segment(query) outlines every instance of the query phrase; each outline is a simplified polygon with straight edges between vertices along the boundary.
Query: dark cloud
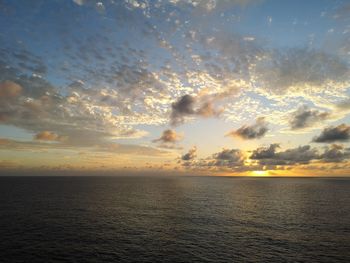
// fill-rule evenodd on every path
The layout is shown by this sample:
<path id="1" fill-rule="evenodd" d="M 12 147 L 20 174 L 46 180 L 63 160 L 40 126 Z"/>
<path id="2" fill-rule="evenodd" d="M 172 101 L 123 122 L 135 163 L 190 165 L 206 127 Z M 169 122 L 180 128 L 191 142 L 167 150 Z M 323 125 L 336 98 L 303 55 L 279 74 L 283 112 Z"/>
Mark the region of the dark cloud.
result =
<path id="1" fill-rule="evenodd" d="M 338 163 L 345 162 L 350 159 L 350 149 L 340 145 L 334 144 L 321 151 L 308 145 L 301 146 L 294 148 L 278 151 L 280 147 L 279 144 L 274 143 L 266 147 L 260 147 L 253 151 L 248 158 L 241 149 L 224 149 L 220 152 L 214 154 L 209 157 L 202 159 L 187 161 L 182 164 L 187 168 L 197 169 L 205 171 L 210 170 L 216 170 L 240 172 L 266 170 L 284 170 L 293 169 L 293 167 L 311 167 L 315 164 L 319 167 L 323 164 L 330 163 Z"/>
<path id="2" fill-rule="evenodd" d="M 328 147 L 326 147 L 324 151 L 320 153 L 316 148 L 311 148 L 311 145 L 300 146 L 296 148 L 288 149 L 284 151 L 276 152 L 280 145 L 276 144 L 272 144 L 268 147 L 261 147 L 253 151 L 250 157 L 251 160 L 256 160 L 259 164 L 264 166 L 269 165 L 288 166 L 302 164 L 308 164 L 313 161 L 320 162 L 341 162 L 350 158 L 350 153 L 349 149 L 346 149 L 341 145 L 334 144 Z"/>
<path id="3" fill-rule="evenodd" d="M 222 111 L 214 109 L 213 102 L 209 100 L 205 101 L 201 101 L 201 98 L 195 97 L 189 95 L 185 95 L 181 97 L 175 102 L 171 106 L 172 111 L 170 116 L 172 125 L 177 125 L 183 123 L 186 116 L 193 116 L 197 115 L 198 116 L 207 117 L 218 116 Z"/>
<path id="4" fill-rule="evenodd" d="M 214 154 L 213 156 L 214 162 L 211 162 L 212 165 L 219 166 L 226 166 L 230 167 L 241 166 L 244 164 L 244 159 L 245 159 L 244 155 L 242 151 L 238 149 L 223 149 L 222 151 Z"/>
<path id="5" fill-rule="evenodd" d="M 195 146 L 191 148 L 186 154 L 182 155 L 181 159 L 184 161 L 189 161 L 194 159 L 197 155 L 197 149 Z"/>
<path id="6" fill-rule="evenodd" d="M 264 117 L 261 117 L 257 119 L 255 124 L 248 126 L 250 125 L 245 125 L 236 130 L 229 133 L 225 136 L 237 137 L 241 138 L 245 140 L 256 139 L 262 138 L 266 133 L 268 130 L 267 124 Z"/>
<path id="7" fill-rule="evenodd" d="M 343 145 L 335 144 L 330 145 L 332 146 L 326 147 L 326 148 L 324 152 L 320 155 L 320 159 L 321 159 L 325 162 L 341 162 L 345 160 L 350 158 L 350 151 L 349 149 L 345 149 Z"/>
<path id="8" fill-rule="evenodd" d="M 253 151 L 252 156 L 251 154 L 250 159 L 260 160 L 263 159 L 270 159 L 274 158 L 277 148 L 281 147 L 277 144 L 276 143 L 274 144 L 270 144 L 270 146 L 268 147 L 261 147 Z"/>
<path id="9" fill-rule="evenodd" d="M 299 147 L 285 150 L 286 151 L 276 152 L 276 151 L 279 146 L 278 144 L 272 144 L 266 148 L 262 147 L 257 149 L 253 151 L 252 156 L 251 154 L 250 159 L 254 160 L 258 160 L 259 164 L 264 165 L 287 165 L 304 164 L 308 164 L 311 160 L 320 159 L 316 149 L 312 149 L 310 145 L 300 146 Z"/>
<path id="10" fill-rule="evenodd" d="M 349 126 L 345 124 L 339 124 L 341 125 L 328 127 L 323 130 L 320 135 L 313 138 L 313 142 L 320 143 L 329 143 L 339 141 L 348 141 L 350 138 L 350 126 Z"/>
<path id="11" fill-rule="evenodd" d="M 194 97 L 193 97 L 189 95 L 185 95 L 181 97 L 175 102 L 171 105 L 172 109 L 172 112 L 171 117 L 173 122 L 178 122 L 180 118 L 181 118 L 186 115 L 191 115 L 195 113 L 194 109 L 195 101 Z"/>
<path id="12" fill-rule="evenodd" d="M 306 164 L 310 162 L 311 160 L 319 158 L 318 157 L 317 150 L 312 148 L 311 147 L 310 145 L 306 145 L 304 146 L 300 146 L 296 148 L 288 149 L 284 151 L 276 153 L 276 159 L 286 163 L 287 164 Z"/>
<path id="13" fill-rule="evenodd" d="M 244 152 L 238 149 L 223 149 L 223 150 L 212 155 L 206 158 L 198 159 L 197 160 L 193 159 L 184 162 L 181 164 L 187 168 L 190 168 L 207 172 L 211 170 L 229 171 L 233 171 L 240 172 L 245 171 L 256 168 L 256 165 L 254 168 L 250 167 L 249 168 L 244 165 L 246 158 Z"/>
<path id="14" fill-rule="evenodd" d="M 323 121 L 330 117 L 330 113 L 326 112 L 323 112 L 316 110 L 309 109 L 307 106 L 302 106 L 304 107 L 301 107 L 291 115 L 290 125 L 293 130 L 306 128 Z"/>

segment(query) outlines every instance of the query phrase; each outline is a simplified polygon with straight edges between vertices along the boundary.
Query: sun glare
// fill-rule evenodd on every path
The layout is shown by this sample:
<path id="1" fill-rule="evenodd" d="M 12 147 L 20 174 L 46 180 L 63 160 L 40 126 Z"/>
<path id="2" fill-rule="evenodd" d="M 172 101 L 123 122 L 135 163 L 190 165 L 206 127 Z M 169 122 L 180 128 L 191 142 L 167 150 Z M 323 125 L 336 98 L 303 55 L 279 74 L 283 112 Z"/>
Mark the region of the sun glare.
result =
<path id="1" fill-rule="evenodd" d="M 268 176 L 268 171 L 264 171 L 258 170 L 256 171 L 254 171 L 250 174 L 253 176 Z"/>

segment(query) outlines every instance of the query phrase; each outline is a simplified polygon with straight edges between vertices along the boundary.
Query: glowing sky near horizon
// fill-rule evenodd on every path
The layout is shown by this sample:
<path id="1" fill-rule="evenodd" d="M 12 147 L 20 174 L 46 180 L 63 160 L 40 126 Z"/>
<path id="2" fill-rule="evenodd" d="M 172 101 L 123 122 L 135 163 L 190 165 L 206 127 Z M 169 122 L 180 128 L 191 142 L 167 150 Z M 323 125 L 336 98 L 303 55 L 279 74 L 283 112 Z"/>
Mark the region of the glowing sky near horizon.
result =
<path id="1" fill-rule="evenodd" d="M 32 1 L 0 0 L 0 170 L 97 170 L 178 171 L 190 174 L 265 175 L 348 175 L 350 171 L 350 1 L 317 0 L 303 1 L 256 0 L 100 0 L 38 0 Z"/>

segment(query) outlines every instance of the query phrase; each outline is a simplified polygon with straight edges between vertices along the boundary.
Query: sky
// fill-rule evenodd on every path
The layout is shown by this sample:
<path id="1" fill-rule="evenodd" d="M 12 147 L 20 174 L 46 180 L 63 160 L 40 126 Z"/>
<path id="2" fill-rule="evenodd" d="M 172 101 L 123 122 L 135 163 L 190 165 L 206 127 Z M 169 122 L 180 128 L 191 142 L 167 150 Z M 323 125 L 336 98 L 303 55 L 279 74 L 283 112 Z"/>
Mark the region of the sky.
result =
<path id="1" fill-rule="evenodd" d="M 272 0 L 88 0 L 0 0 L 0 172 L 97 171 L 150 174 L 154 173 L 199 175 L 298 176 L 350 176 L 350 0 L 331 0 L 288 1 Z"/>

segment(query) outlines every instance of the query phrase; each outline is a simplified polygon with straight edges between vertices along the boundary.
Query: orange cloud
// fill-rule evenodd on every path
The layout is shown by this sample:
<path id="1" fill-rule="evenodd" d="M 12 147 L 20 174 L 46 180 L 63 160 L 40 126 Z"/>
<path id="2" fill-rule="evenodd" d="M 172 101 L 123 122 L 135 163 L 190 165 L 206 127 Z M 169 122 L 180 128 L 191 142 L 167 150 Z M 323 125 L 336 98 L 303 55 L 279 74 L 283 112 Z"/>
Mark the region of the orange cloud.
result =
<path id="1" fill-rule="evenodd" d="M 10 144 L 10 140 L 2 138 L 0 138 L 0 145 L 6 145 Z"/>
<path id="2" fill-rule="evenodd" d="M 49 131 L 43 131 L 38 133 L 37 133 L 34 138 L 37 140 L 48 141 L 62 141 L 66 138 L 61 136 L 60 136 L 53 132 Z"/>
<path id="3" fill-rule="evenodd" d="M 182 136 L 177 133 L 176 132 L 176 131 L 168 129 L 169 130 L 165 130 L 160 138 L 153 141 L 153 142 L 157 142 L 170 143 L 174 143 L 182 139 Z"/>
<path id="4" fill-rule="evenodd" d="M 6 80 L 6 81 L 0 83 L 0 98 L 13 98 L 19 96 L 22 91 L 22 87 L 18 84 L 12 81 L 10 81 Z"/>

